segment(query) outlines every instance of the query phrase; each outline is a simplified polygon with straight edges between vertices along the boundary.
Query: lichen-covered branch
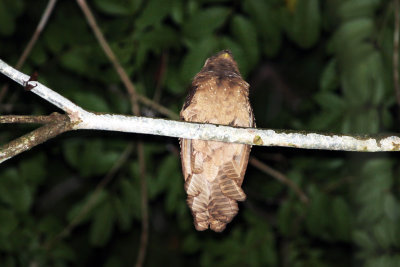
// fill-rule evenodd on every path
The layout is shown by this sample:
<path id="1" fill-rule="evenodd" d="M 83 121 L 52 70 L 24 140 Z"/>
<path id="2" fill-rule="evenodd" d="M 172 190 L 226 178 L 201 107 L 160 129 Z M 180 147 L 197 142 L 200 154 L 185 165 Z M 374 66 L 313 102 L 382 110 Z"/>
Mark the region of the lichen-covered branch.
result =
<path id="1" fill-rule="evenodd" d="M 116 131 L 158 135 L 191 139 L 196 139 L 217 141 L 264 146 L 278 146 L 300 148 L 367 152 L 390 151 L 400 151 L 400 137 L 396 136 L 379 137 L 377 136 L 355 136 L 331 134 L 320 134 L 308 132 L 296 132 L 284 130 L 261 129 L 249 128 L 239 128 L 221 125 L 194 123 L 176 121 L 170 120 L 141 117 L 119 115 L 105 114 L 99 115 L 91 113 L 87 113 L 80 119 L 83 120 L 74 127 L 77 129 L 86 129 Z"/>
<path id="2" fill-rule="evenodd" d="M 0 163 L 1 163 L 12 157 L 30 149 L 35 146 L 40 144 L 64 132 L 71 130 L 73 126 L 73 123 L 71 123 L 68 116 L 59 114 L 55 115 L 53 114 L 51 115 L 53 122 L 47 124 L 31 132 L 12 141 L 7 144 L 0 146 Z"/>
<path id="3" fill-rule="evenodd" d="M 73 116 L 74 113 L 83 113 L 86 111 L 81 108 L 59 94 L 47 87 L 35 81 L 29 81 L 30 78 L 31 77 L 17 70 L 0 59 L 0 72 L 21 85 L 25 87 L 27 85 L 31 85 L 31 89 L 29 91 L 34 93 L 42 98 L 68 113 L 72 115 L 71 118 L 74 120 L 78 118 Z"/>
<path id="4" fill-rule="evenodd" d="M 49 0 L 47 5 L 43 13 L 35 31 L 32 36 L 15 66 L 16 69 L 20 69 L 31 52 L 39 37 L 45 27 L 50 16 L 54 9 L 55 3 L 56 5 L 57 0 Z M 0 93 L 0 102 L 2 102 L 2 100 L 6 93 L 8 89 L 8 83 L 1 88 Z"/>
<path id="5" fill-rule="evenodd" d="M 265 173 L 271 176 L 280 182 L 286 185 L 294 191 L 298 196 L 302 202 L 306 204 L 310 202 L 308 197 L 297 184 L 287 177 L 282 173 L 268 166 L 256 158 L 254 157 L 250 157 L 249 162 L 255 167 Z"/>
<path id="6" fill-rule="evenodd" d="M 54 122 L 58 115 L 59 117 L 61 114 L 55 112 L 48 116 L 44 116 L 38 115 L 40 116 L 30 115 L 0 115 L 0 124 L 4 124 L 9 123 L 9 124 L 24 123 L 41 124 L 45 124 Z M 63 116 L 68 116 L 66 115 L 61 115 Z"/>
<path id="7" fill-rule="evenodd" d="M 32 82 L 28 83 L 34 86 L 31 91 L 51 103 L 64 110 L 67 114 L 70 122 L 67 127 L 60 127 L 59 133 L 69 130 L 102 130 L 157 135 L 182 138 L 208 140 L 264 146 L 278 146 L 308 149 L 317 149 L 351 151 L 367 152 L 390 151 L 400 151 L 400 136 L 356 136 L 333 134 L 320 134 L 308 132 L 298 132 L 283 130 L 262 129 L 248 128 L 237 128 L 228 126 L 183 122 L 170 120 L 131 116 L 108 114 L 96 114 L 83 109 L 49 88 L 37 82 Z M 23 86 L 30 77 L 18 71 L 0 60 L 0 71 Z M 26 147 L 26 141 L 23 145 L 19 144 L 17 151 L 25 151 L 21 147 Z M 4 146 L 0 150 L 0 157 L 5 155 Z M 50 138 L 56 135 L 58 131 L 54 131 Z M 52 124 L 41 127 L 51 127 Z M 12 148 L 8 146 L 7 151 Z M 23 137 L 25 141 L 27 136 Z"/>

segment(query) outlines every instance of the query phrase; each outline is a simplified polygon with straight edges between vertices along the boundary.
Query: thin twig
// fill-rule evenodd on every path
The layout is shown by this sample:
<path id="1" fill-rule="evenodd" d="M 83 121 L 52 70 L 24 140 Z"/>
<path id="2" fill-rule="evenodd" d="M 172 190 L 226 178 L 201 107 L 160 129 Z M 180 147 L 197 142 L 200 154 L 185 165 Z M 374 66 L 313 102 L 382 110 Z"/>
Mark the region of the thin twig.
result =
<path id="1" fill-rule="evenodd" d="M 77 0 L 78 3 L 82 10 L 100 45 L 122 81 L 130 97 L 133 115 L 140 116 L 140 111 L 137 94 L 135 87 L 131 81 L 125 70 L 122 66 L 113 52 L 103 34 L 98 26 L 93 14 L 86 2 L 86 0 Z M 140 245 L 136 266 L 141 267 L 144 262 L 147 248 L 148 238 L 148 219 L 147 186 L 145 168 L 145 161 L 143 143 L 139 141 L 137 148 L 138 159 L 140 168 L 141 194 L 142 225 L 142 229 Z"/>
<path id="2" fill-rule="evenodd" d="M 44 116 L 38 115 L 40 116 L 28 115 L 6 115 L 0 116 L 0 124 L 7 123 L 25 123 L 40 124 L 44 124 L 51 123 L 55 121 L 55 116 L 62 115 L 58 113 L 52 113 L 52 114 L 48 116 Z"/>
<path id="3" fill-rule="evenodd" d="M 121 79 L 128 91 L 131 98 L 131 102 L 135 105 L 133 107 L 134 109 L 134 114 L 137 115 L 139 114 L 139 108 L 137 102 L 137 98 L 136 91 L 134 86 L 130 80 L 127 74 L 119 62 L 116 57 L 98 26 L 93 14 L 87 4 L 85 0 L 77 0 L 78 4 L 82 10 L 86 18 L 98 41 L 104 51 L 106 55 L 113 65 Z"/>
<path id="4" fill-rule="evenodd" d="M 323 191 L 326 193 L 330 193 L 335 190 L 346 184 L 348 184 L 352 182 L 356 177 L 354 176 L 345 176 L 326 185 L 322 190 Z"/>
<path id="5" fill-rule="evenodd" d="M 177 118 L 177 115 L 160 105 L 148 98 L 137 93 L 133 84 L 130 80 L 129 77 L 111 49 L 99 28 L 95 19 L 92 13 L 85 0 L 77 0 L 77 2 L 81 8 L 85 16 L 97 39 L 100 44 L 106 55 L 112 63 L 124 85 L 127 89 L 131 99 L 131 103 L 137 103 L 138 100 L 156 110 L 162 114 L 173 118 Z M 139 114 L 139 108 L 137 104 L 134 104 L 134 114 L 137 115 Z"/>
<path id="6" fill-rule="evenodd" d="M 12 157 L 30 149 L 35 146 L 40 144 L 62 133 L 73 129 L 73 125 L 67 115 L 56 114 L 52 114 L 53 118 L 53 121 L 41 127 L 2 146 L 0 146 L 0 163 Z"/>
<path id="7" fill-rule="evenodd" d="M 93 207 L 96 202 L 98 197 L 100 193 L 105 187 L 114 177 L 117 172 L 125 163 L 128 159 L 133 149 L 133 143 L 130 143 L 125 149 L 121 155 L 103 179 L 99 182 L 90 198 L 85 204 L 79 212 L 72 220 L 63 230 L 50 240 L 43 245 L 48 250 L 52 248 L 56 242 L 60 241 L 63 238 L 69 235 L 73 230 Z"/>
<path id="8" fill-rule="evenodd" d="M 161 98 L 163 86 L 163 84 L 165 77 L 167 65 L 168 56 L 166 52 L 163 52 L 161 56 L 161 58 L 158 69 L 157 74 L 156 81 L 155 92 L 153 96 L 153 100 L 158 103 L 159 103 Z"/>
<path id="9" fill-rule="evenodd" d="M 15 66 L 16 69 L 20 69 L 23 65 L 39 37 L 45 26 L 52 12 L 57 1 L 58 0 L 49 0 L 47 5 L 44 11 L 37 27 L 30 40 L 25 48 L 16 65 Z M 0 102 L 1 104 L 3 98 L 7 92 L 9 84 L 5 84 L 0 91 Z"/>
<path id="10" fill-rule="evenodd" d="M 62 96 L 53 90 L 47 87 L 36 81 L 29 81 L 30 77 L 14 68 L 6 63 L 0 59 L 0 72 L 2 73 L 14 81 L 25 87 L 29 85 L 33 88 L 28 91 L 34 93 L 57 107 L 70 114 L 70 118 L 74 121 L 80 119 L 76 116 L 72 116 L 75 114 L 82 114 L 86 112 L 85 110 L 78 106 L 68 99 Z"/>
<path id="11" fill-rule="evenodd" d="M 400 29 L 399 8 L 399 0 L 394 0 L 394 27 L 393 48 L 393 75 L 394 89 L 395 89 L 398 108 L 400 108 L 400 94 L 399 73 L 399 33 Z"/>
<path id="12" fill-rule="evenodd" d="M 308 203 L 309 199 L 305 193 L 300 189 L 300 187 L 282 173 L 268 166 L 254 157 L 250 157 L 250 158 L 249 162 L 255 167 L 264 172 L 270 175 L 277 180 L 291 188 L 298 196 L 303 203 Z"/>
<path id="13" fill-rule="evenodd" d="M 140 240 L 140 245 L 137 260 L 135 266 L 139 267 L 143 266 L 145 260 L 147 249 L 149 230 L 148 202 L 147 189 L 146 174 L 146 170 L 144 152 L 144 147 L 142 142 L 138 142 L 138 150 L 139 166 L 141 186 L 141 200 L 142 230 Z"/>
<path id="14" fill-rule="evenodd" d="M 180 119 L 180 118 L 178 114 L 163 106 L 146 97 L 142 95 L 138 94 L 138 100 L 145 105 L 149 107 L 163 115 L 167 116 L 168 118 L 177 120 Z"/>

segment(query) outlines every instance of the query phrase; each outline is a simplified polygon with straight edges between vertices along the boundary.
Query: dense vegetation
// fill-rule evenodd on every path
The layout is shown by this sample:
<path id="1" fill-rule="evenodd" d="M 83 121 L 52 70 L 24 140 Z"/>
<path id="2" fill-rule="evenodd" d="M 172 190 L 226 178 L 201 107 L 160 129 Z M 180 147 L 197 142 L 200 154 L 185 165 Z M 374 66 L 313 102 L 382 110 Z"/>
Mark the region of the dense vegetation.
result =
<path id="1" fill-rule="evenodd" d="M 253 147 L 252 155 L 284 174 L 300 186 L 310 200 L 308 204 L 301 202 L 293 190 L 250 165 L 243 185 L 248 200 L 241 204 L 239 214 L 222 234 L 195 231 L 186 202 L 176 139 L 141 135 L 82 131 L 64 134 L 2 164 L 0 170 L 0 261 L 2 266 L 27 266 L 34 263 L 44 266 L 132 266 L 136 260 L 141 230 L 140 186 L 139 169 L 135 146 L 138 139 L 144 143 L 149 200 L 150 227 L 146 266 L 354 266 L 400 266 L 400 158 L 398 153 L 356 153 Z M 105 36 L 139 92 L 178 113 L 182 105 L 191 79 L 199 70 L 207 57 L 222 49 L 231 49 L 245 79 L 251 84 L 251 98 L 258 127 L 356 134 L 366 134 L 399 132 L 399 116 L 393 80 L 394 1 L 366 0 L 248 0 L 244 1 L 204 0 L 95 0 L 89 2 Z M 38 71 L 40 81 L 83 107 L 93 111 L 131 114 L 131 104 L 125 88 L 97 42 L 76 1 L 58 1 L 51 17 L 22 70 L 27 74 Z M 4 0 L 0 2 L 0 59 L 15 65 L 37 24 L 48 1 Z M 56 108 L 13 83 L 0 103 L 0 114 L 51 114 Z M 0 141 L 1 145 L 33 129 L 31 125 L 0 125 Z M 141 104 L 142 116 L 163 117 L 157 112 Z M 105 177 L 112 180 L 92 198 L 97 186 Z M 88 210 L 80 212 L 90 199 L 95 199 Z M 0 85 L 10 82 L 2 75 Z M 74 226 L 60 234 L 72 221 Z"/>

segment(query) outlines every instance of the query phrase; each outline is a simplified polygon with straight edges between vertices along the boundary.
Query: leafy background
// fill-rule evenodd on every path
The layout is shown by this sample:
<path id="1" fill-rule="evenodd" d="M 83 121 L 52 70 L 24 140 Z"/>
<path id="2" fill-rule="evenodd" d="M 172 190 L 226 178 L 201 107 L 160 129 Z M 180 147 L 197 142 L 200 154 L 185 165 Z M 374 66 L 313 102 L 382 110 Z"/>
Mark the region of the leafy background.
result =
<path id="1" fill-rule="evenodd" d="M 222 234 L 195 231 L 190 212 L 186 205 L 176 139 L 129 134 L 82 131 L 64 134 L 2 164 L 0 170 L 0 263 L 4 266 L 131 266 L 136 260 L 141 229 L 140 184 L 135 141 L 140 140 L 144 142 L 150 213 L 149 245 L 145 265 L 204 266 L 400 266 L 399 153 L 357 153 L 254 147 L 251 154 L 270 166 L 282 172 L 301 187 L 310 199 L 308 204 L 302 203 L 291 189 L 249 165 L 244 184 L 247 200 L 240 205 L 240 212 Z M 394 20 L 393 1 L 367 0 L 248 0 L 244 1 L 204 0 L 95 0 L 89 2 L 108 41 L 140 93 L 178 113 L 192 78 L 207 57 L 222 49 L 231 49 L 243 75 L 251 85 L 251 96 L 258 127 L 356 134 L 369 134 L 399 132 L 398 113 L 393 85 L 392 68 Z M 40 81 L 80 105 L 92 111 L 130 114 L 130 104 L 126 91 L 113 68 L 103 53 L 75 1 L 58 1 L 55 10 L 22 70 L 26 73 L 38 72 Z M 37 25 L 47 1 L 1 0 L 0 5 L 0 58 L 10 64 L 15 64 Z M 11 83 L 9 91 L 0 105 L 1 114 L 48 114 L 56 110 L 53 106 Z M 33 129 L 30 125 L 1 125 L 0 140 L 2 144 Z M 110 174 L 112 181 L 98 191 L 90 209 L 77 221 L 76 216 L 95 192 L 97 184 Z M 142 105 L 141 110 L 143 116 L 163 117 L 155 111 Z M 111 170 L 127 155 L 115 172 Z M 10 81 L 1 76 L 1 85 Z"/>

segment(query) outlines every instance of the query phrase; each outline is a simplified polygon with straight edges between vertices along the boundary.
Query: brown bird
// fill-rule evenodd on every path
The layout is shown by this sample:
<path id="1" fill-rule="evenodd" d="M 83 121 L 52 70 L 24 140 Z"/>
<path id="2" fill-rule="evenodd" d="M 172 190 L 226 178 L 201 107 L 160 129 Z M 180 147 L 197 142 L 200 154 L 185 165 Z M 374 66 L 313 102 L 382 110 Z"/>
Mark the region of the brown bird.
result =
<path id="1" fill-rule="evenodd" d="M 217 232 L 221 232 L 237 213 L 238 209 L 237 201 L 244 201 L 246 196 L 241 187 L 248 162 L 251 145 L 222 143 L 224 142 L 181 139 L 181 156 L 183 173 L 185 181 L 185 189 L 188 195 L 187 202 L 193 214 L 195 228 L 200 231 L 205 230 L 209 228 Z M 207 59 L 201 71 L 194 77 L 190 92 L 181 111 L 180 116 L 184 121 L 219 124 L 246 127 L 254 127 L 254 118 L 248 97 L 249 91 L 249 84 L 243 80 L 237 65 L 230 51 L 224 50 Z"/>

